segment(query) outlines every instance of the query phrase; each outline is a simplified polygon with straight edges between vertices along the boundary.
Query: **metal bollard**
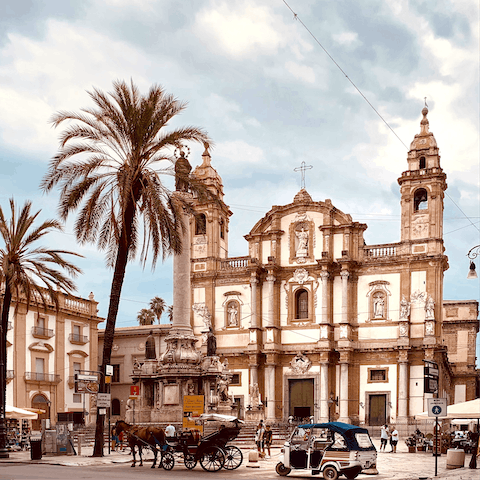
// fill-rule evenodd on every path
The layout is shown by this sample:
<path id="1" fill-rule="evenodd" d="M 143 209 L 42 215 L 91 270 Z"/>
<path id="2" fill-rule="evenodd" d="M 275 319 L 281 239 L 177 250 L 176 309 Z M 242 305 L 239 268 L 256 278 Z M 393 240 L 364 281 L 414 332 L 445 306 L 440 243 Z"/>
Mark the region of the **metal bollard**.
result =
<path id="1" fill-rule="evenodd" d="M 77 444 L 78 456 L 81 456 L 82 451 L 82 447 L 84 436 L 84 434 L 79 434 L 77 438 Z"/>

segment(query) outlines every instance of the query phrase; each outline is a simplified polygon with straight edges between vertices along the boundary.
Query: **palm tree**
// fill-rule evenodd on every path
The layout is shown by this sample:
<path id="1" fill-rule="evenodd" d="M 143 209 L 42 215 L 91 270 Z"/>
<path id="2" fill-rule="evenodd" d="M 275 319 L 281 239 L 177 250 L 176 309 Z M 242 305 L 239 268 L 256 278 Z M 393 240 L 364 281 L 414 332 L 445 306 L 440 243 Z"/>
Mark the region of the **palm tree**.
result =
<path id="1" fill-rule="evenodd" d="M 155 296 L 150 302 L 150 309 L 154 314 L 154 315 L 160 325 L 160 319 L 166 307 L 166 302 L 161 297 Z"/>
<path id="2" fill-rule="evenodd" d="M 133 83 L 129 85 L 122 81 L 116 81 L 112 92 L 108 94 L 96 89 L 89 93 L 96 107 L 83 109 L 80 113 L 60 112 L 53 116 L 52 123 L 56 127 L 66 121 L 73 121 L 61 135 L 59 152 L 52 160 L 41 185 L 45 192 L 56 186 L 60 188 L 59 214 L 65 220 L 71 213 L 78 210 L 75 226 L 76 237 L 80 243 L 91 242 L 106 252 L 107 265 L 114 270 L 104 338 L 102 370 L 110 363 L 116 320 L 127 263 L 135 258 L 139 242 L 143 239 L 140 259 L 144 266 L 148 255 L 152 253 L 152 269 L 161 253 L 163 258 L 173 253 L 181 253 L 184 228 L 181 212 L 189 206 L 180 195 L 173 196 L 162 180 L 163 175 L 174 175 L 172 149 L 181 148 L 184 141 L 193 141 L 206 144 L 211 142 L 204 130 L 194 127 L 185 127 L 164 131 L 169 121 L 186 108 L 186 104 L 165 93 L 161 86 L 154 85 L 144 97 Z M 188 173 L 181 178 L 193 194 L 203 198 L 214 198 L 203 184 Z M 94 456 L 103 456 L 103 430 L 104 416 L 97 415 Z M 105 387 L 103 381 L 100 386 L 103 392 Z"/>
<path id="3" fill-rule="evenodd" d="M 52 303 L 58 308 L 58 290 L 68 293 L 76 289 L 74 282 L 54 267 L 61 267 L 71 276 L 75 277 L 81 270 L 70 262 L 64 259 L 64 254 L 82 256 L 73 252 L 59 250 L 38 246 L 37 242 L 48 233 L 53 230 L 62 231 L 62 225 L 56 220 L 47 220 L 38 226 L 33 226 L 40 212 L 31 215 L 31 202 L 27 201 L 17 215 L 14 198 L 10 200 L 11 219 L 7 220 L 0 206 L 0 235 L 4 244 L 0 251 L 0 280 L 4 288 L 1 310 L 0 347 L 0 412 L 5 412 L 6 378 L 6 336 L 9 313 L 13 297 L 18 302 L 21 296 L 26 303 L 27 310 L 32 302 L 38 308 L 41 303 L 45 309 Z M 5 416 L 0 414 L 0 457 L 5 458 L 6 444 Z"/>
<path id="4" fill-rule="evenodd" d="M 138 320 L 140 325 L 153 325 L 155 317 L 155 315 L 153 311 L 145 308 L 140 310 L 137 316 L 137 320 Z"/>
<path id="5" fill-rule="evenodd" d="M 173 305 L 169 305 L 167 311 L 169 322 L 172 323 L 173 321 Z"/>

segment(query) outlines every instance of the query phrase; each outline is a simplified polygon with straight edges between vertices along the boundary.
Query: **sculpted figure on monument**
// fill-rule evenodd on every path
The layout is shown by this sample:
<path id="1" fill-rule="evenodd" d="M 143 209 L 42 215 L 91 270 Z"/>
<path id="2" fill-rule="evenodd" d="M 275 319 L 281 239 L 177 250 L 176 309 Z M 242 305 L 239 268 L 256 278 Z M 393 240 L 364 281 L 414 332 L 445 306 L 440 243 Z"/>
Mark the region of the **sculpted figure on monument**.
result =
<path id="1" fill-rule="evenodd" d="M 432 297 L 430 296 L 429 296 L 425 306 L 426 315 L 425 316 L 426 319 L 434 319 L 434 308 L 435 304 Z"/>
<path id="2" fill-rule="evenodd" d="M 228 310 L 228 326 L 238 326 L 238 314 L 237 305 L 233 302 L 232 301 L 229 305 Z"/>
<path id="3" fill-rule="evenodd" d="M 406 300 L 405 296 L 402 296 L 402 299 L 400 305 L 400 318 L 403 319 L 408 319 L 408 318 L 410 314 L 410 303 Z"/>
<path id="4" fill-rule="evenodd" d="M 307 231 L 302 227 L 301 231 L 296 231 L 295 234 L 298 239 L 298 246 L 296 252 L 296 256 L 299 257 L 306 257 L 308 254 L 308 248 L 307 250 L 308 242 L 308 231 Z"/>
<path id="5" fill-rule="evenodd" d="M 180 158 L 178 158 L 175 164 L 175 185 L 176 191 L 188 192 L 188 177 L 192 168 L 188 160 L 185 156 L 184 150 L 180 150 Z"/>
<path id="6" fill-rule="evenodd" d="M 217 386 L 217 390 L 221 401 L 225 401 L 224 402 L 229 400 L 228 390 L 228 386 L 229 384 L 227 375 L 222 375 L 218 380 Z"/>
<path id="7" fill-rule="evenodd" d="M 214 356 L 216 353 L 216 338 L 212 328 L 211 326 L 207 335 L 207 356 Z"/>
<path id="8" fill-rule="evenodd" d="M 374 306 L 374 317 L 377 318 L 383 318 L 384 316 L 384 298 L 382 294 L 379 293 L 374 295 L 374 302 L 373 300 Z"/>
<path id="9" fill-rule="evenodd" d="M 153 336 L 153 330 L 151 330 L 147 339 L 145 343 L 145 358 L 148 359 L 156 359 L 155 342 L 155 340 Z"/>

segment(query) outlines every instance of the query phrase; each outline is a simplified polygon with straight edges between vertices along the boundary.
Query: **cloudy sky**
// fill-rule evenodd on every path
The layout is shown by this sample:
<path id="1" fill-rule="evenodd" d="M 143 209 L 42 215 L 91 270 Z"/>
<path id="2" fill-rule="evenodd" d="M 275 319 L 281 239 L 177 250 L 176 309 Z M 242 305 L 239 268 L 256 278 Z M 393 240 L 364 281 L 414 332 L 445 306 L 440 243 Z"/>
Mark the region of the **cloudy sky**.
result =
<path id="1" fill-rule="evenodd" d="M 445 244 L 450 267 L 445 276 L 445 299 L 479 299 L 479 280 L 466 280 L 469 248 L 480 243 L 479 170 L 479 20 L 477 0 L 361 0 L 288 0 L 288 4 L 343 70 L 343 74 L 282 0 L 82 0 L 3 0 L 0 21 L 0 203 L 5 208 L 11 195 L 21 204 L 29 198 L 46 219 L 56 216 L 57 195 L 42 195 L 38 186 L 51 157 L 56 153 L 59 132 L 48 124 L 53 112 L 92 106 L 87 92 L 95 87 L 109 92 L 114 79 L 133 79 L 144 93 L 155 82 L 189 104 L 176 123 L 203 126 L 215 142 L 211 161 L 224 180 L 226 202 L 234 213 L 230 225 L 230 256 L 248 255 L 247 244 L 243 237 L 272 206 L 290 203 L 300 188 L 300 175 L 293 170 L 303 162 L 314 167 L 306 175 L 306 187 L 314 200 L 332 199 L 334 205 L 357 221 L 367 223 L 366 243 L 374 244 L 400 241 L 400 199 L 397 179 L 407 167 L 407 148 L 418 131 L 424 100 L 427 96 L 430 125 L 439 145 L 448 184 L 444 217 Z M 157 294 L 171 304 L 172 264 L 169 260 L 152 271 L 131 263 L 128 267 L 117 326 L 135 325 L 137 312 Z M 93 290 L 102 316 L 106 316 L 112 272 L 104 269 L 104 256 L 92 246 L 76 246 L 70 222 L 64 234 L 51 236 L 52 241 L 86 256 L 80 263 L 85 275 L 78 279 L 78 294 L 85 297 Z M 399 136 L 400 142 L 347 79 L 345 73 Z M 201 149 L 193 148 L 189 159 L 194 166 L 200 163 Z"/>

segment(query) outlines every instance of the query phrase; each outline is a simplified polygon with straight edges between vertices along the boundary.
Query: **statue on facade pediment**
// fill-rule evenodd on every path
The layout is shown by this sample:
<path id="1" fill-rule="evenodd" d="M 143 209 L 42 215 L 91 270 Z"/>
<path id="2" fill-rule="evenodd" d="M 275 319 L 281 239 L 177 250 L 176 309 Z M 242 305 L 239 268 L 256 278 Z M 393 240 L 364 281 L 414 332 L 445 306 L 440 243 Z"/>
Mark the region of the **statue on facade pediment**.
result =
<path id="1" fill-rule="evenodd" d="M 406 299 L 404 295 L 403 294 L 400 304 L 400 319 L 408 319 L 410 315 L 410 304 Z"/>
<path id="2" fill-rule="evenodd" d="M 428 319 L 434 319 L 435 317 L 434 312 L 434 308 L 435 304 L 433 299 L 431 295 L 429 295 L 425 305 L 425 318 Z"/>
<path id="3" fill-rule="evenodd" d="M 298 258 L 307 257 L 308 255 L 308 240 L 309 232 L 302 227 L 301 231 L 296 231 L 295 234 L 298 240 L 298 244 L 296 250 L 296 257 Z"/>

